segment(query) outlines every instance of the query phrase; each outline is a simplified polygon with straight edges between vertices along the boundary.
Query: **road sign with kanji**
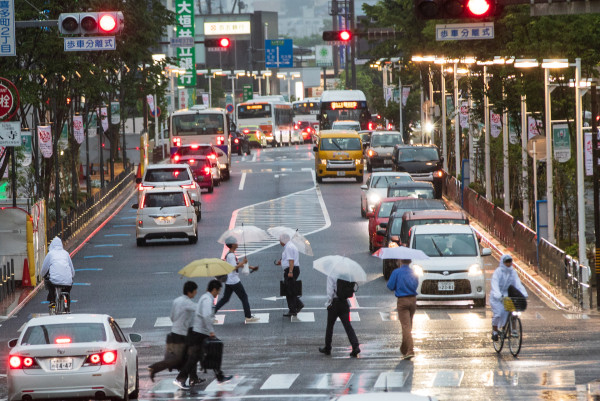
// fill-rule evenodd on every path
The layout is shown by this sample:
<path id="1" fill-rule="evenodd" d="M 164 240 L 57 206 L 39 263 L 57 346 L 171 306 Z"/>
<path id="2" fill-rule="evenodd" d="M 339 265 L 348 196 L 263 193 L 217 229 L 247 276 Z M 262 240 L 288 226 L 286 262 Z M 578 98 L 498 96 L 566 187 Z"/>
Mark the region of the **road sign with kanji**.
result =
<path id="1" fill-rule="evenodd" d="M 21 146 L 21 125 L 20 121 L 12 121 L 10 122 L 0 122 L 0 146 L 7 146 L 5 147 L 14 146 Z"/>
<path id="2" fill-rule="evenodd" d="M 293 43 L 292 39 L 277 39 L 273 40 L 267 39 L 265 42 L 265 62 L 266 68 L 293 68 Z"/>
<path id="3" fill-rule="evenodd" d="M 13 107 L 14 100 L 13 95 L 9 88 L 0 82 L 0 118 L 4 118 L 11 110 Z"/>

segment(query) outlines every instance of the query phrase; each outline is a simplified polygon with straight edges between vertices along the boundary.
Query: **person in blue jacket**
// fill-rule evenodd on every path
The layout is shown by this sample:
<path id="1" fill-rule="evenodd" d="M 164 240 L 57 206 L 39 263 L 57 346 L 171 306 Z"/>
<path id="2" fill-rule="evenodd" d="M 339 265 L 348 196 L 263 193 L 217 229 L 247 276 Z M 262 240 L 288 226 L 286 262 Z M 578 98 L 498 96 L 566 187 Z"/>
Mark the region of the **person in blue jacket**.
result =
<path id="1" fill-rule="evenodd" d="M 416 298 L 419 281 L 417 276 L 410 267 L 411 260 L 403 259 L 401 260 L 396 260 L 398 267 L 392 273 L 387 284 L 388 289 L 394 292 L 397 299 L 397 311 L 402 330 L 402 341 L 400 349 L 404 359 L 410 359 L 414 357 L 414 347 L 412 335 L 412 325 L 413 319 L 416 309 Z"/>
<path id="2" fill-rule="evenodd" d="M 493 313 L 492 322 L 492 341 L 498 341 L 498 327 L 502 327 L 505 323 L 509 313 L 504 309 L 503 298 L 507 296 L 509 287 L 512 286 L 522 294 L 526 299 L 528 296 L 527 291 L 521 282 L 517 273 L 513 267 L 513 260 L 510 255 L 506 254 L 500 258 L 499 265 L 493 273 L 491 281 L 490 304 Z"/>

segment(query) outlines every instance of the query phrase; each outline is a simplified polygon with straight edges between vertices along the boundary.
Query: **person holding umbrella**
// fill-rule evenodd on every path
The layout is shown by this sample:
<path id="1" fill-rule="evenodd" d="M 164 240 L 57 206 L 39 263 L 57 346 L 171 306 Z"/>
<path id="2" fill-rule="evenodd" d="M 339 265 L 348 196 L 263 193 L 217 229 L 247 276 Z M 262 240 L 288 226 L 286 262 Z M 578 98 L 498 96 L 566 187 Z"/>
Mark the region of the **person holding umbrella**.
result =
<path id="1" fill-rule="evenodd" d="M 283 248 L 282 256 L 280 260 L 276 261 L 275 264 L 281 266 L 284 270 L 284 280 L 287 289 L 286 298 L 289 311 L 282 316 L 288 317 L 295 316 L 303 309 L 304 305 L 294 290 L 296 287 L 296 281 L 300 273 L 299 262 L 299 254 L 298 250 L 292 241 L 290 235 L 286 233 L 282 233 L 279 237 L 280 244 Z"/>
<path id="2" fill-rule="evenodd" d="M 419 281 L 417 276 L 410 267 L 411 259 L 396 259 L 397 268 L 392 272 L 387 284 L 388 289 L 394 292 L 397 298 L 397 311 L 402 329 L 402 342 L 400 348 L 403 358 L 407 360 L 414 357 L 414 348 L 412 334 L 412 325 L 413 319 L 416 309 L 416 298 Z"/>
<path id="3" fill-rule="evenodd" d="M 248 299 L 248 296 L 240 280 L 238 270 L 248 263 L 246 256 L 240 262 L 234 253 L 238 247 L 238 243 L 236 238 L 232 236 L 225 239 L 225 245 L 230 249 L 226 256 L 226 261 L 235 268 L 231 272 L 227 274 L 227 278 L 225 282 L 225 289 L 223 297 L 218 302 L 215 307 L 215 314 L 229 301 L 233 292 L 235 293 L 242 303 L 245 316 L 245 323 L 250 323 L 259 321 L 259 318 L 252 315 Z M 251 272 L 258 270 L 258 266 L 249 266 Z"/>

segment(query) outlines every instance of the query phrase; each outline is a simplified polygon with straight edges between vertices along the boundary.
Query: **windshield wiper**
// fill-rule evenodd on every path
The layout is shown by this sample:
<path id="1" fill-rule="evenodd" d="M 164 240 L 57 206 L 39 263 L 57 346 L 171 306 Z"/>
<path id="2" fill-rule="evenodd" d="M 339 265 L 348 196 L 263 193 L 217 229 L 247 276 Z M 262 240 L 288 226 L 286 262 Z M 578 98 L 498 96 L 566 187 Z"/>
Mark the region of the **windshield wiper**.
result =
<path id="1" fill-rule="evenodd" d="M 343 150 L 342 149 L 337 143 L 338 142 L 332 141 L 332 145 L 333 143 L 339 150 Z"/>
<path id="2" fill-rule="evenodd" d="M 440 249 L 433 238 L 431 238 L 433 244 L 439 255 L 439 256 L 443 256 L 443 255 Z"/>

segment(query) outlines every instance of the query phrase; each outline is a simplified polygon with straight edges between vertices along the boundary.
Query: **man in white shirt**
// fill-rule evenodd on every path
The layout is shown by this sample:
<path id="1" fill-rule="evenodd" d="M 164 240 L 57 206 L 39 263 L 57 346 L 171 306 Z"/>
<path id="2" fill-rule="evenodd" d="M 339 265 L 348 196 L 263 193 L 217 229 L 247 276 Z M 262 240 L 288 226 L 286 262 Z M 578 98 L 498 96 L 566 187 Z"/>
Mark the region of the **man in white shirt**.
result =
<path id="1" fill-rule="evenodd" d="M 299 252 L 295 245 L 291 241 L 289 234 L 281 234 L 279 240 L 283 250 L 281 259 L 274 264 L 279 265 L 284 269 L 284 280 L 287 289 L 286 298 L 289 311 L 283 315 L 286 317 L 296 316 L 304 306 L 299 296 L 295 293 L 296 283 L 300 272 L 299 267 Z"/>
<path id="2" fill-rule="evenodd" d="M 216 305 L 214 312 L 217 313 L 230 299 L 233 292 L 236 294 L 242 303 L 245 316 L 245 322 L 248 323 L 257 322 L 259 319 L 251 314 L 250 304 L 249 306 L 248 296 L 240 279 L 239 276 L 238 270 L 244 267 L 245 263 L 248 263 L 246 256 L 239 262 L 236 256 L 235 252 L 238 247 L 237 240 L 233 237 L 228 237 L 226 240 L 226 246 L 230 249 L 226 256 L 226 261 L 231 265 L 235 267 L 233 271 L 227 275 L 227 279 L 225 283 L 225 289 L 223 297 Z M 252 272 L 257 270 L 259 266 L 249 266 L 249 268 Z"/>
<path id="3" fill-rule="evenodd" d="M 172 305 L 170 317 L 172 324 L 171 334 L 169 336 L 169 342 L 172 344 L 185 344 L 188 332 L 192 325 L 194 312 L 197 306 L 193 299 L 196 295 L 198 286 L 194 281 L 187 281 L 183 287 L 183 294 L 174 300 Z M 178 358 L 167 358 L 151 365 L 148 368 L 151 380 L 154 381 L 154 377 L 157 373 L 166 369 L 172 369 L 182 365 L 182 358 L 185 358 L 185 354 Z M 201 381 L 196 377 L 192 376 L 192 380 Z"/>

